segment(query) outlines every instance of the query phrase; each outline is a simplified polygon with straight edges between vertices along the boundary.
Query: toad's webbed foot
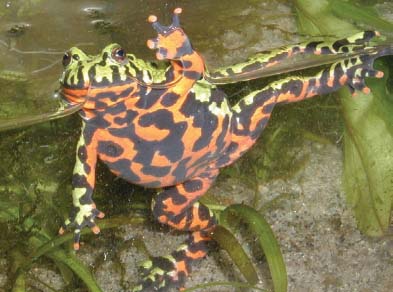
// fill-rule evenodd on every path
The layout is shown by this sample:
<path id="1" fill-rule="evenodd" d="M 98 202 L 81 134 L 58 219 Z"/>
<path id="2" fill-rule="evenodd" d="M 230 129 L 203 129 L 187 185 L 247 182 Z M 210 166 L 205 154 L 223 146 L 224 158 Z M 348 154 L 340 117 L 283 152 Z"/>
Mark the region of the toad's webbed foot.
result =
<path id="1" fill-rule="evenodd" d="M 65 230 L 69 228 L 74 228 L 74 249 L 78 250 L 80 246 L 80 233 L 83 228 L 87 226 L 91 229 L 93 233 L 97 234 L 101 231 L 95 222 L 95 218 L 102 218 L 106 215 L 97 209 L 95 203 L 90 204 L 85 204 L 78 207 L 75 207 L 71 213 L 70 217 L 65 221 L 63 225 L 59 230 L 60 235 L 64 234 Z"/>
<path id="2" fill-rule="evenodd" d="M 157 51 L 156 56 L 158 60 L 165 60 L 163 59 L 174 60 L 179 59 L 183 56 L 192 53 L 193 51 L 191 44 L 187 36 L 183 30 L 180 26 L 179 15 L 183 10 L 180 8 L 175 8 L 173 15 L 173 21 L 169 26 L 165 26 L 159 23 L 155 15 L 150 15 L 148 19 L 149 22 L 152 23 L 153 28 L 157 31 L 158 35 L 156 38 L 147 40 L 147 46 L 151 49 L 156 49 Z"/>
<path id="3" fill-rule="evenodd" d="M 143 263 L 141 267 L 141 272 L 142 280 L 139 285 L 134 288 L 132 292 L 147 291 L 169 291 L 169 289 L 174 288 L 180 289 L 184 287 L 185 282 L 188 272 L 186 268 L 184 263 L 178 262 L 176 260 L 173 256 L 169 255 L 170 256 L 155 257 L 150 260 Z"/>

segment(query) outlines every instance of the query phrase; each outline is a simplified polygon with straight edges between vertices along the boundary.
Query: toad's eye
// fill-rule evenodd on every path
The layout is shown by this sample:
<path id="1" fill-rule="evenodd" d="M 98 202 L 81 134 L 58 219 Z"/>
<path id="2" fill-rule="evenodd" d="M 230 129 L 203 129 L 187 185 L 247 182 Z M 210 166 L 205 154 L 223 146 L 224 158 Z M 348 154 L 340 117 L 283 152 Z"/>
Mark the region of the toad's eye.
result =
<path id="1" fill-rule="evenodd" d="M 126 58 L 126 54 L 124 49 L 119 47 L 118 47 L 114 49 L 113 48 L 111 56 L 112 58 L 112 59 L 118 62 L 123 63 Z"/>
<path id="2" fill-rule="evenodd" d="M 66 67 L 70 64 L 72 57 L 72 56 L 70 52 L 66 52 L 63 56 L 62 63 L 64 67 Z"/>

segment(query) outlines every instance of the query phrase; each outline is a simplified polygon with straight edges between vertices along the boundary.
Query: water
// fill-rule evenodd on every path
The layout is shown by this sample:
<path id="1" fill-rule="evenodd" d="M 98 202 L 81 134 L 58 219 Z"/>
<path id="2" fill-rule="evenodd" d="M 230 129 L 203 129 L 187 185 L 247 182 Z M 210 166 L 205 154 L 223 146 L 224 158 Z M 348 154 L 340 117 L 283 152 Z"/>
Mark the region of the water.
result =
<path id="1" fill-rule="evenodd" d="M 154 53 L 146 47 L 146 40 L 155 36 L 154 31 L 146 20 L 148 15 L 156 14 L 162 23 L 170 23 L 173 7 L 182 6 L 181 22 L 193 42 L 194 47 L 205 57 L 208 65 L 214 67 L 237 62 L 258 51 L 296 42 L 305 37 L 298 32 L 292 1 L 228 1 L 210 0 L 166 1 L 67 1 L 57 0 L 21 1 L 0 1 L 0 119 L 22 117 L 57 111 L 57 103 L 53 98 L 62 69 L 61 60 L 63 53 L 72 46 L 77 46 L 89 53 L 96 54 L 106 45 L 113 42 L 120 43 L 126 50 L 146 59 L 154 59 Z M 0 133 L 0 207 L 0 223 L 11 220 L 11 224 L 0 224 L 0 254 L 4 255 L 0 260 L 0 291 L 8 291 L 12 285 L 8 267 L 18 259 L 18 255 L 26 256 L 31 255 L 33 243 L 24 244 L 38 236 L 34 231 L 42 228 L 48 235 L 53 236 L 61 222 L 61 218 L 71 208 L 70 187 L 76 142 L 78 138 L 80 124 L 77 114 L 57 121 Z M 279 110 L 271 128 L 267 129 L 265 142 L 273 147 L 275 134 L 284 142 L 271 150 L 285 162 L 274 160 L 261 163 L 269 172 L 268 179 L 276 176 L 285 177 L 294 170 L 290 168 L 297 153 L 282 154 L 284 150 L 299 149 L 292 143 L 294 139 L 293 128 L 281 130 L 279 123 L 296 124 L 299 132 L 312 130 L 333 141 L 340 139 L 341 131 L 336 102 L 321 100 L 295 109 L 295 114 L 287 109 Z M 127 214 L 132 202 L 140 200 L 143 211 L 147 211 L 147 204 L 141 199 L 135 198 L 134 194 L 144 195 L 145 190 L 133 187 L 115 178 L 103 167 L 99 167 L 97 173 L 98 184 L 95 196 L 99 205 L 104 205 L 108 214 Z M 99 266 L 98 275 L 119 265 L 116 252 L 111 253 L 112 246 L 101 248 L 110 253 L 109 267 L 104 266 L 102 257 L 86 246 L 81 256 L 88 257 L 86 250 L 94 254 L 94 262 L 89 264 Z M 240 194 L 236 190 L 239 180 L 234 184 L 232 192 L 228 191 L 233 186 L 229 183 L 238 173 L 233 169 L 226 173 L 217 191 L 225 190 L 225 199 L 231 202 L 232 198 Z M 55 269 L 48 268 L 48 261 L 34 266 L 39 272 L 30 277 L 30 286 L 38 285 L 35 277 L 51 274 L 61 286 L 61 278 Z M 107 230 L 102 242 L 121 246 L 126 234 L 117 235 L 121 240 L 106 237 L 111 231 Z M 377 8 L 387 17 L 391 17 L 392 6 L 382 2 Z M 258 145 L 252 156 L 251 162 L 257 162 L 264 149 Z M 159 242 L 168 241 L 171 247 L 173 237 L 161 232 Z M 126 275 L 134 281 L 133 267 L 127 266 Z M 155 235 L 149 233 L 146 242 L 157 242 Z M 249 160 L 245 160 L 238 166 L 251 168 Z M 336 150 L 332 150 L 335 161 L 342 159 Z M 105 286 L 110 280 L 104 276 L 98 278 Z M 228 88 L 229 92 L 244 92 L 242 88 Z M 118 272 L 114 277 L 117 286 L 121 280 Z M 329 110 L 316 111 L 317 107 L 324 107 Z M 246 183 L 244 187 L 250 192 L 251 187 Z M 240 201 L 247 200 L 242 192 Z M 214 272 L 207 272 L 216 280 Z M 266 178 L 266 174 L 261 173 L 259 178 Z M 141 229 L 140 233 L 147 234 L 147 230 Z M 302 168 L 296 164 L 295 169 Z"/>

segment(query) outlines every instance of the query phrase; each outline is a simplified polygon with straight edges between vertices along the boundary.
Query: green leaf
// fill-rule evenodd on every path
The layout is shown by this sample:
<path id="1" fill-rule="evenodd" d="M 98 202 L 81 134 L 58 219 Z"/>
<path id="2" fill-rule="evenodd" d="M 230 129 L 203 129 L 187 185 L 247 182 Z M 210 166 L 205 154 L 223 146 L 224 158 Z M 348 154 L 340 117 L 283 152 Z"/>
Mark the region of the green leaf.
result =
<path id="1" fill-rule="evenodd" d="M 269 225 L 262 215 L 252 208 L 245 205 L 238 204 L 230 206 L 223 211 L 220 216 L 220 223 L 228 229 L 232 229 L 232 224 L 228 223 L 235 218 L 243 222 L 245 222 L 247 227 L 252 234 L 258 238 L 258 242 L 266 257 L 272 277 L 274 289 L 275 292 L 287 292 L 287 277 L 285 265 L 279 245 Z"/>
<path id="2" fill-rule="evenodd" d="M 367 24 L 367 25 L 371 26 L 375 29 L 382 30 L 389 32 L 393 31 L 393 24 L 385 20 L 378 17 L 375 12 L 370 8 L 364 7 L 364 5 L 360 7 L 351 3 L 340 0 L 331 0 L 329 5 L 334 15 L 340 18 L 345 19 L 351 19 L 359 23 Z"/>
<path id="3" fill-rule="evenodd" d="M 338 92 L 341 98 L 345 127 L 344 151 L 345 155 L 344 166 L 344 183 L 347 200 L 353 209 L 360 229 L 364 233 L 371 236 L 380 236 L 387 230 L 391 213 L 393 189 L 393 115 L 392 97 L 388 95 L 385 89 L 386 80 L 378 80 L 372 78 L 367 80 L 371 90 L 371 94 L 365 95 L 358 91 L 356 98 L 352 97 L 345 87 Z M 337 1 L 324 1 L 320 11 L 316 10 L 315 5 L 311 5 L 311 0 L 296 0 L 296 8 L 299 13 L 299 25 L 304 33 L 314 33 L 326 34 L 326 32 L 333 32 L 341 37 L 347 36 L 356 31 L 360 30 L 350 23 L 350 18 L 359 20 L 363 18 L 365 12 L 357 9 L 348 2 L 339 5 L 346 5 L 346 13 L 351 13 L 351 17 L 340 17 L 333 15 L 332 6 Z M 371 23 L 371 14 L 364 19 Z"/>
<path id="4" fill-rule="evenodd" d="M 227 251 L 231 258 L 239 269 L 240 271 L 246 279 L 249 284 L 254 285 L 258 283 L 258 276 L 254 267 L 251 261 L 247 255 L 242 247 L 232 233 L 222 226 L 217 226 L 215 230 L 213 235 L 213 239 L 220 245 L 220 247 Z"/>
<path id="5" fill-rule="evenodd" d="M 374 93 L 369 95 L 359 94 L 355 99 L 346 92 L 341 91 L 343 112 L 345 124 L 345 131 L 344 135 L 345 143 L 344 185 L 348 201 L 354 210 L 360 230 L 370 236 L 379 236 L 384 234 L 389 226 L 392 203 L 393 187 L 393 104 L 389 99 L 385 89 L 386 80 L 370 80 L 369 85 Z"/>

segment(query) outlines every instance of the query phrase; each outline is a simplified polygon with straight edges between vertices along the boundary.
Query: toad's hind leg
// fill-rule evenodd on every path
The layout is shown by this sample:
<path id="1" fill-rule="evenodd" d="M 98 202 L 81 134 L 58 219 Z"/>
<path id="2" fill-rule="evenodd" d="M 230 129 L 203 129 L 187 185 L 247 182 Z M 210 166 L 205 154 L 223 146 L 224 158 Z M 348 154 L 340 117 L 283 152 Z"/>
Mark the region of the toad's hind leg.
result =
<path id="1" fill-rule="evenodd" d="M 211 240 L 210 234 L 216 225 L 216 220 L 212 212 L 205 206 L 196 201 L 203 195 L 204 195 L 214 181 L 218 174 L 218 170 L 211 170 L 181 184 L 171 187 L 165 188 L 155 199 L 152 206 L 153 214 L 161 223 L 166 224 L 178 230 L 187 231 L 192 231 L 187 241 L 169 255 L 161 257 L 156 257 L 144 263 L 142 267 L 142 271 L 143 281 L 132 291 L 167 291 L 171 287 L 182 288 L 188 275 L 191 271 L 191 265 L 193 261 L 203 258 L 207 252 L 207 247 L 206 243 Z"/>
<path id="2" fill-rule="evenodd" d="M 295 102 L 310 98 L 317 95 L 327 94 L 336 91 L 343 86 L 347 86 L 354 95 L 356 89 L 368 94 L 369 90 L 365 83 L 365 77 L 374 77 L 381 78 L 384 73 L 373 69 L 373 63 L 376 58 L 386 53 L 382 51 L 374 54 L 363 55 L 340 61 L 332 64 L 315 75 L 305 76 L 295 76 L 286 78 L 273 83 L 260 90 L 252 92 L 242 99 L 233 107 L 233 111 L 231 129 L 231 143 L 224 154 L 216 163 L 216 167 L 222 167 L 232 163 L 249 149 L 260 135 L 262 131 L 267 124 L 275 104 Z"/>

